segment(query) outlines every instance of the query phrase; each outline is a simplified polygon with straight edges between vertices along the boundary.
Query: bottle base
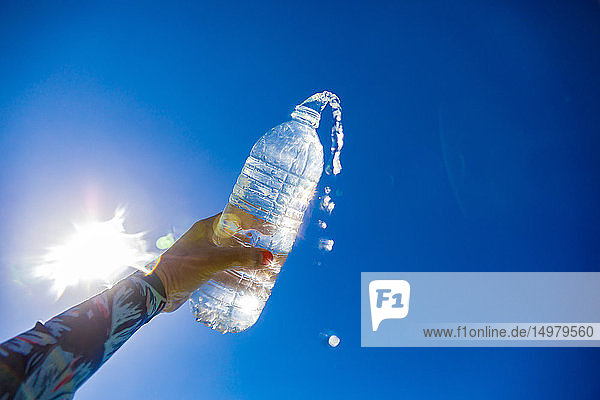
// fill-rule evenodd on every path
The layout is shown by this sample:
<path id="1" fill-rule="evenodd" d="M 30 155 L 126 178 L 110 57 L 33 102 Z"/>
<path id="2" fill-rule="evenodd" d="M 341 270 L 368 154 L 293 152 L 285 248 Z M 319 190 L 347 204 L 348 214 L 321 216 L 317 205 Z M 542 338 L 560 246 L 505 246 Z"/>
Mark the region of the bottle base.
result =
<path id="1" fill-rule="evenodd" d="M 223 333 L 236 333 L 244 331 L 256 323 L 261 313 L 269 294 L 265 288 L 259 292 L 247 290 L 241 290 L 235 291 L 213 279 L 210 279 L 190 296 L 190 309 L 196 320 L 210 328 Z M 236 276 L 241 281 L 247 280 L 252 281 L 251 276 L 242 271 L 229 270 L 223 273 L 231 276 Z M 257 285 L 248 285 L 256 290 Z"/>

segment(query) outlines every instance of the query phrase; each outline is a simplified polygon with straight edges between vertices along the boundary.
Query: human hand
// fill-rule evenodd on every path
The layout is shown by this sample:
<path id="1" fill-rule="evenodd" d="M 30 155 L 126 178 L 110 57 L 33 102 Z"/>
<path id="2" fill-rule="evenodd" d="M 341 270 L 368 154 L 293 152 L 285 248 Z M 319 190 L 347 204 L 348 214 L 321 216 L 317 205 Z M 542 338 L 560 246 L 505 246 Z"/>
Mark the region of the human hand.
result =
<path id="1" fill-rule="evenodd" d="M 250 268 L 262 269 L 272 261 L 273 256 L 269 251 L 248 247 L 217 247 L 212 240 L 214 229 L 219 221 L 221 213 L 211 217 L 197 222 L 162 255 L 151 273 L 157 275 L 165 288 L 168 303 L 163 311 L 172 312 L 179 308 L 200 285 L 207 280 L 215 273 L 236 266 L 242 266 Z"/>

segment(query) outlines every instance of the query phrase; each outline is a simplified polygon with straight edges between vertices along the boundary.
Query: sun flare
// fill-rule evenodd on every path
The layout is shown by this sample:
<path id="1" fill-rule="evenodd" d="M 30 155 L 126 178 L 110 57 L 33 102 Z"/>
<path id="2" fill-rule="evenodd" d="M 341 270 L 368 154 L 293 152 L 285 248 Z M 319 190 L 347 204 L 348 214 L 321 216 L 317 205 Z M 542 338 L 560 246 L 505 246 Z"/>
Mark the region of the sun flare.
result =
<path id="1" fill-rule="evenodd" d="M 117 209 L 113 218 L 107 221 L 89 221 L 84 224 L 74 226 L 75 230 L 71 236 L 67 238 L 63 244 L 51 247 L 42 259 L 42 263 L 35 269 L 36 276 L 52 281 L 53 289 L 59 297 L 69 285 L 77 285 L 83 282 L 98 281 L 110 284 L 126 269 L 130 267 L 141 269 L 156 256 L 146 250 L 146 243 L 143 239 L 144 233 L 127 233 L 124 226 L 125 216 L 125 209 Z"/>

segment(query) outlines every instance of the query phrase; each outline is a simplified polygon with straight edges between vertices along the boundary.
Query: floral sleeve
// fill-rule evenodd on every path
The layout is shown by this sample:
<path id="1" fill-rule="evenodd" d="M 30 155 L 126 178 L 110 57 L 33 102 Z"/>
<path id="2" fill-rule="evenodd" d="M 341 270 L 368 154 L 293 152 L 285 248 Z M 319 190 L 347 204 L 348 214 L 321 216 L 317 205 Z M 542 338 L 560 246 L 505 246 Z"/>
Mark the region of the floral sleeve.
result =
<path id="1" fill-rule="evenodd" d="M 102 293 L 66 311 L 43 324 L 39 322 L 30 330 L 0 344 L 0 400 L 17 399 L 70 399 L 78 388 L 135 332 L 165 307 L 165 295 L 163 285 L 157 277 L 136 272 Z"/>

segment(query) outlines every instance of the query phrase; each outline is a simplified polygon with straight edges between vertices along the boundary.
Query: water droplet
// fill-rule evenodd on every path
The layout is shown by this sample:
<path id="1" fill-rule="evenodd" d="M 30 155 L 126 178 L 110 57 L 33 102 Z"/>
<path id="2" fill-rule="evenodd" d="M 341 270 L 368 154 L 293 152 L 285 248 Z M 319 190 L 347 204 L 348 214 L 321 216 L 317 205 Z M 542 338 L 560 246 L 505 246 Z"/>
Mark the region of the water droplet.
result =
<path id="1" fill-rule="evenodd" d="M 332 249 L 334 244 L 334 240 L 321 238 L 319 241 L 319 249 L 322 250 L 327 251 L 331 251 Z"/>
<path id="2" fill-rule="evenodd" d="M 326 211 L 329 213 L 331 213 L 333 210 L 335 206 L 335 203 L 333 202 L 329 202 L 329 205 L 328 203 Z"/>
<path id="3" fill-rule="evenodd" d="M 320 205 L 320 209 L 330 214 L 334 208 L 336 204 L 332 201 L 330 195 L 326 195 L 322 197 Z"/>
<path id="4" fill-rule="evenodd" d="M 318 224 L 321 229 L 326 229 L 327 227 L 327 223 L 324 221 L 320 220 L 319 219 Z"/>
<path id="5" fill-rule="evenodd" d="M 338 346 L 339 345 L 341 341 L 339 337 L 336 335 L 331 335 L 328 340 L 328 344 L 332 347 L 334 348 Z"/>

